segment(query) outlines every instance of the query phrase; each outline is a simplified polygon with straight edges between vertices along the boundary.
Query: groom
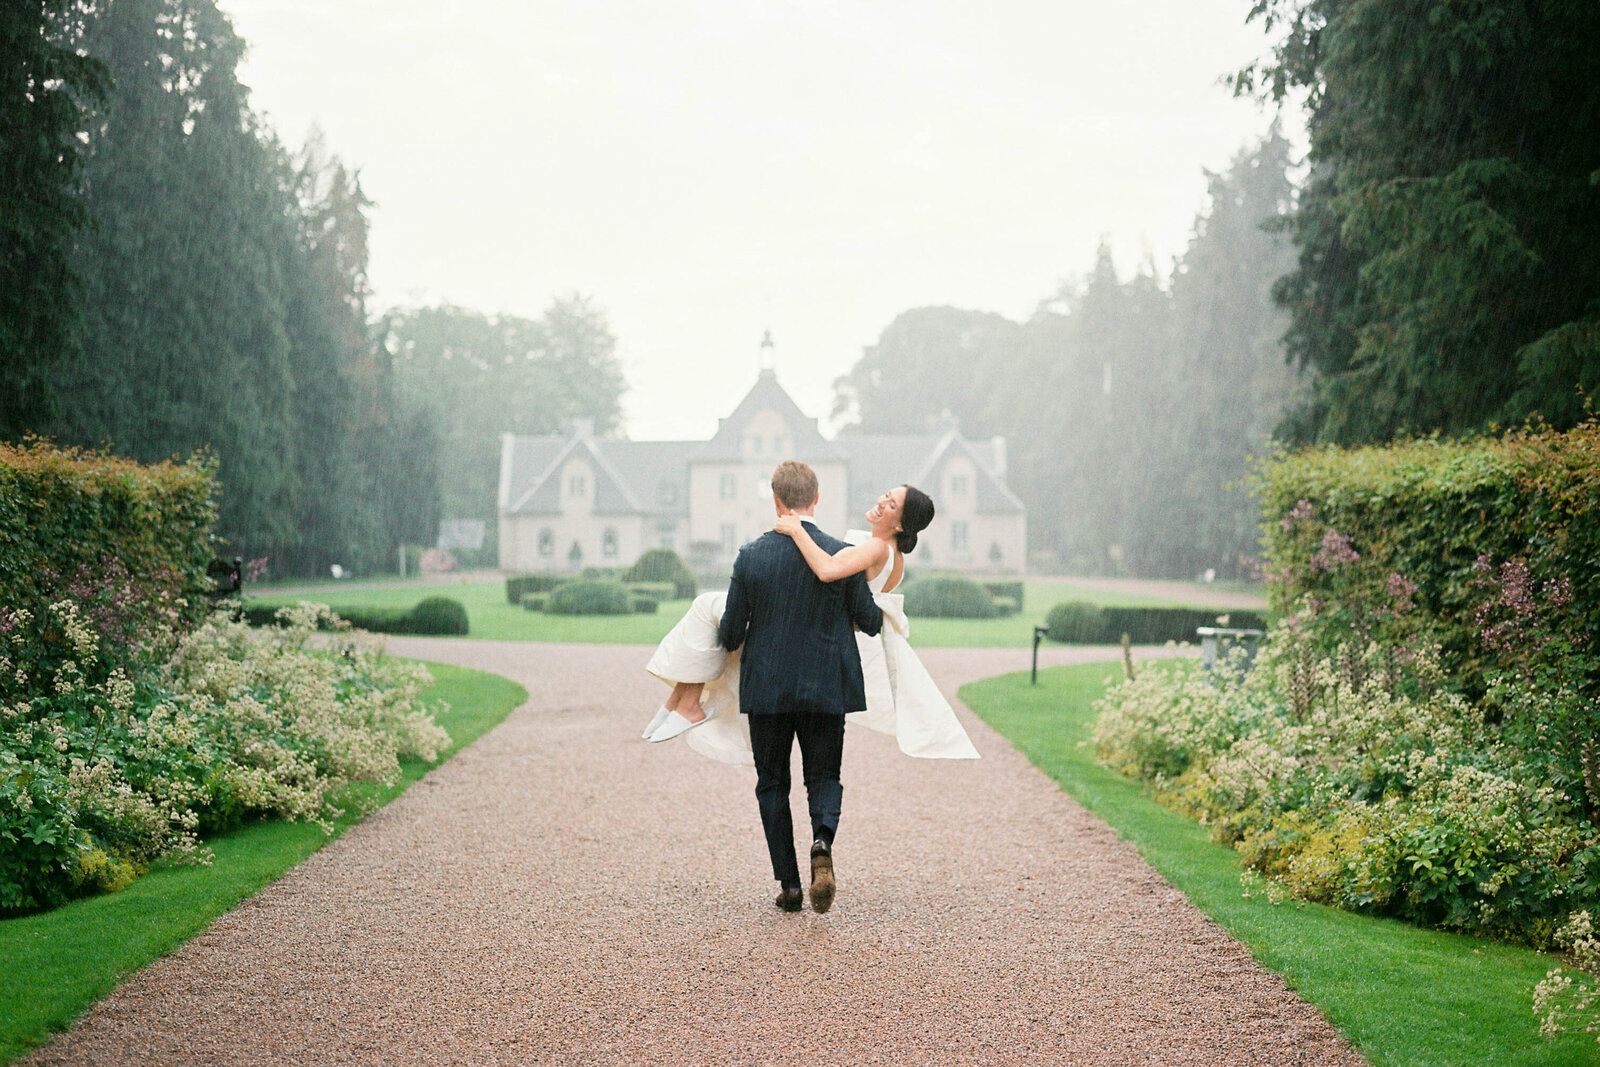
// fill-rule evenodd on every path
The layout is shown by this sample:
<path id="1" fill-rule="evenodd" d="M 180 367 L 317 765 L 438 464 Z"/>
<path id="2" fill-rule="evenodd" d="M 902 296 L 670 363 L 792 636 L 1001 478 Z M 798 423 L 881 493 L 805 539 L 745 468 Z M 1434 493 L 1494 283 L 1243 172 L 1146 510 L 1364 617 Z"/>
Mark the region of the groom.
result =
<path id="1" fill-rule="evenodd" d="M 861 573 L 831 584 L 816 579 L 792 538 L 770 531 L 739 549 L 719 630 L 719 643 L 730 652 L 743 646 L 739 687 L 740 711 L 747 714 L 757 774 L 756 794 L 775 878 L 782 887 L 775 903 L 786 912 L 800 911 L 803 901 L 790 809 L 790 761 L 794 741 L 798 738 L 812 826 L 811 899 L 814 910 L 822 914 L 831 907 L 835 889 L 831 851 L 841 809 L 840 772 L 846 713 L 866 709 L 864 686 L 854 628 L 873 636 L 881 629 L 882 616 Z M 776 513 L 801 515 L 814 541 L 832 555 L 847 545 L 819 530 L 811 520 L 818 500 L 818 480 L 813 470 L 803 462 L 785 461 L 770 479 Z"/>

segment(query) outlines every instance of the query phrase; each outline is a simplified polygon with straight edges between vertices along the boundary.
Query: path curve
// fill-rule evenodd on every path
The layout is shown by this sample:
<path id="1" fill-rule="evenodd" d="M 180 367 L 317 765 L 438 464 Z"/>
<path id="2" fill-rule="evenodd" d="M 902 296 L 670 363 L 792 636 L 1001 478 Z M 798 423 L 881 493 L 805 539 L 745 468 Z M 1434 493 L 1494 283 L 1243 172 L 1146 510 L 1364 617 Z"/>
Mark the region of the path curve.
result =
<path id="1" fill-rule="evenodd" d="M 1152 871 L 1131 849 L 964 708 L 961 716 L 984 758 L 972 763 L 903 758 L 888 738 L 853 730 L 846 743 L 844 813 L 836 849 L 840 897 L 829 915 L 778 913 L 752 792 L 753 771 L 710 764 L 679 744 L 648 746 L 636 737 L 661 688 L 642 671 L 647 648 L 395 638 L 393 652 L 497 671 L 522 682 L 534 697 L 496 729 L 172 955 L 149 966 L 89 1011 L 78 1026 L 24 1061 L 35 1064 L 818 1064 L 933 1063 L 1359 1065 L 1361 1060 L 1323 1018 Z M 1027 651 L 933 649 L 925 660 L 947 694 L 969 679 L 1027 667 Z M 1080 662 L 1113 654 L 1106 650 L 1048 649 L 1044 662 Z"/>

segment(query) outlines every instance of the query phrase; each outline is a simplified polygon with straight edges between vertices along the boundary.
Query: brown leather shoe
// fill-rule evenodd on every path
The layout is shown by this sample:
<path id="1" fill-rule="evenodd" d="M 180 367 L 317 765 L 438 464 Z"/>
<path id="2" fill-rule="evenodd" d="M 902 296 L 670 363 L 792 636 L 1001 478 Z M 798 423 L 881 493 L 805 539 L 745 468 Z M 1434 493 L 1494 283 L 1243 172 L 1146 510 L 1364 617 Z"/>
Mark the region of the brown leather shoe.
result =
<path id="1" fill-rule="evenodd" d="M 819 841 L 813 845 L 811 853 L 812 880 L 810 890 L 810 899 L 813 910 L 820 914 L 825 913 L 831 908 L 836 890 L 836 885 L 830 848 L 825 842 Z"/>
<path id="2" fill-rule="evenodd" d="M 801 889 L 797 888 L 783 887 L 774 902 L 777 907 L 786 912 L 799 912 L 803 908 L 804 897 Z"/>

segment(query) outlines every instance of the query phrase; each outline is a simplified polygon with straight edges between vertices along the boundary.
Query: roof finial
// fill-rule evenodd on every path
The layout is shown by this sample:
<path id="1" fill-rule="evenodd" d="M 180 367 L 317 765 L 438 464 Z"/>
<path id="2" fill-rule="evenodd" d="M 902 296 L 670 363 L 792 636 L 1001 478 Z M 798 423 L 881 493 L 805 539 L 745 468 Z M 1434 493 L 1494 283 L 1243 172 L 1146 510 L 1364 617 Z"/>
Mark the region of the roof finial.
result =
<path id="1" fill-rule="evenodd" d="M 775 345 L 769 328 L 764 331 L 760 346 L 760 370 L 765 371 L 772 371 Z"/>

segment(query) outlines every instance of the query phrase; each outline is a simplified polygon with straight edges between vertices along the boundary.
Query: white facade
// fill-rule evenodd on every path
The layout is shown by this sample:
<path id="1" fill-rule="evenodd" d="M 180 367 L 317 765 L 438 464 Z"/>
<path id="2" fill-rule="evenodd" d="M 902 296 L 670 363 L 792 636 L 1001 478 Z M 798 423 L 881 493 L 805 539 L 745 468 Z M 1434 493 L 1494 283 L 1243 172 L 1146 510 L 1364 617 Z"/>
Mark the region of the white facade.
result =
<path id="1" fill-rule="evenodd" d="M 1026 510 L 1005 485 L 1004 440 L 970 443 L 952 426 L 926 435 L 823 439 L 814 420 L 803 415 L 768 370 L 708 442 L 638 442 L 597 439 L 581 421 L 563 435 L 503 438 L 499 494 L 499 568 L 508 573 L 574 572 L 587 567 L 627 567 L 649 548 L 668 547 L 702 568 L 729 565 L 739 546 L 769 528 L 775 516 L 768 477 L 779 462 L 793 457 L 811 464 L 819 478 L 818 524 L 837 535 L 866 524 L 860 516 L 886 488 L 909 482 L 934 498 L 937 515 L 908 561 L 913 566 L 997 574 L 1021 574 L 1026 556 Z"/>

